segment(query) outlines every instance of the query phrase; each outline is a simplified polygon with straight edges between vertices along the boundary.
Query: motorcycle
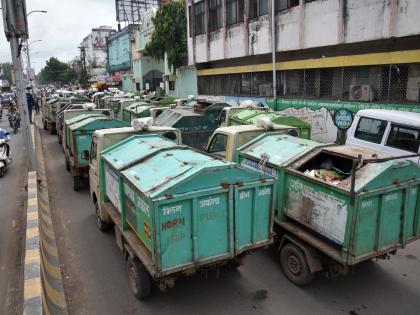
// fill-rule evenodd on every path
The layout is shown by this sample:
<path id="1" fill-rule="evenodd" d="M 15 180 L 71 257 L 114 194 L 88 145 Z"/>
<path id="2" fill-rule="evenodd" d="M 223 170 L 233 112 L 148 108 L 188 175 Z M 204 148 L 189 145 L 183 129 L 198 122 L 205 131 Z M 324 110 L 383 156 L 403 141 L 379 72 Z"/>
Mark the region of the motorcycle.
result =
<path id="1" fill-rule="evenodd" d="M 1 129 L 0 130 L 0 178 L 2 178 L 5 174 L 8 168 L 9 168 L 12 163 L 12 159 L 10 149 L 10 147 L 8 143 L 10 140 L 10 134 Z"/>
<path id="2" fill-rule="evenodd" d="M 13 111 L 8 113 L 9 122 L 10 126 L 13 130 L 15 134 L 17 133 L 19 128 L 20 128 L 20 123 L 21 121 L 19 112 L 15 111 Z"/>

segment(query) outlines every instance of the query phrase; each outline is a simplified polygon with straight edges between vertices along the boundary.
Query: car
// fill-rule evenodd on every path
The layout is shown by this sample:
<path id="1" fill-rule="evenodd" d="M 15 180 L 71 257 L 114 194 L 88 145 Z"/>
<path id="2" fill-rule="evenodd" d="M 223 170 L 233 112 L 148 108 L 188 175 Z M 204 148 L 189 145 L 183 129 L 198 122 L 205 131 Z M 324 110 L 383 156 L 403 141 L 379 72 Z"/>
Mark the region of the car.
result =
<path id="1" fill-rule="evenodd" d="M 397 156 L 403 156 L 420 154 L 420 113 L 391 110 L 370 109 L 368 110 L 362 110 L 357 113 L 347 135 L 346 144 L 359 146 L 374 149 Z M 420 164 L 420 156 L 411 159 Z"/>

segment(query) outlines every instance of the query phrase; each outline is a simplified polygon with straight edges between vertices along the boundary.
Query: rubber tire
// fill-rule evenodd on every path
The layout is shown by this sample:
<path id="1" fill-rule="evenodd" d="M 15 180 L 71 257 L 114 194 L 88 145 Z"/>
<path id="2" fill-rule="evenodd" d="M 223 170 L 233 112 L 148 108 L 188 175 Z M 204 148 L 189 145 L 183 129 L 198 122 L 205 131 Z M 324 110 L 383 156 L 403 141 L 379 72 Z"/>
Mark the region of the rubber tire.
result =
<path id="1" fill-rule="evenodd" d="M 3 178 L 5 174 L 5 168 L 1 168 L 0 171 L 0 178 Z"/>
<path id="2" fill-rule="evenodd" d="M 132 258 L 129 256 L 126 263 L 126 266 L 129 280 L 131 289 L 135 297 L 140 300 L 144 299 L 149 296 L 150 296 L 151 292 L 152 284 L 151 279 L 148 273 L 144 267 L 137 258 Z"/>
<path id="3" fill-rule="evenodd" d="M 82 179 L 80 176 L 74 176 L 73 179 L 73 187 L 74 191 L 78 191 L 82 189 L 83 186 Z"/>
<path id="4" fill-rule="evenodd" d="M 303 251 L 298 247 L 292 243 L 288 243 L 281 249 L 280 256 L 280 261 L 283 272 L 288 279 L 293 283 L 298 286 L 303 286 L 307 285 L 314 280 L 314 274 L 310 270 L 306 257 Z M 292 271 L 289 267 L 291 263 L 298 264 L 299 271 Z"/>
<path id="5" fill-rule="evenodd" d="M 99 207 L 97 201 L 94 205 L 95 209 L 95 213 L 96 223 L 99 230 L 103 232 L 109 231 L 111 227 L 111 223 L 110 225 L 109 223 L 104 221 L 100 218 L 99 211 Z"/>
<path id="6" fill-rule="evenodd" d="M 70 162 L 69 163 L 66 159 L 65 163 L 65 167 L 67 171 L 71 171 L 71 167 Z"/>

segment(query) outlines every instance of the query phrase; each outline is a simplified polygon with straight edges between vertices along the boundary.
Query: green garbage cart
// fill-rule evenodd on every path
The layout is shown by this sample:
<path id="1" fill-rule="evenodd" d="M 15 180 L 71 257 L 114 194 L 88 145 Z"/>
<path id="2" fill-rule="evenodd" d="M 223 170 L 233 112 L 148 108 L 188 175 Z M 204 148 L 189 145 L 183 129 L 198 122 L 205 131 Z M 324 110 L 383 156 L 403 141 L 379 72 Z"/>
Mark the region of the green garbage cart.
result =
<path id="1" fill-rule="evenodd" d="M 211 120 L 208 115 L 204 115 L 196 113 L 191 110 L 187 110 L 182 108 L 177 108 L 173 109 L 169 109 L 163 112 L 160 116 L 155 119 L 154 124 L 156 126 L 163 126 L 176 128 L 181 130 L 183 139 L 183 143 L 189 146 L 200 149 L 207 144 L 208 141 L 213 132 L 217 129 L 217 122 Z"/>
<path id="2" fill-rule="evenodd" d="M 394 157 L 382 152 L 354 146 L 328 146 L 318 143 L 285 135 L 271 134 L 263 135 L 239 149 L 238 160 L 240 164 L 274 176 L 277 180 L 277 189 L 275 198 L 274 219 L 280 243 L 282 268 L 288 278 L 297 285 L 309 284 L 315 273 L 322 270 L 331 276 L 346 273 L 361 262 L 375 258 L 387 258 L 401 248 L 420 237 L 420 166 L 409 160 Z"/>
<path id="3" fill-rule="evenodd" d="M 68 162 L 73 178 L 73 187 L 75 191 L 79 190 L 82 188 L 84 180 L 88 178 L 89 170 L 89 152 L 92 140 L 92 135 L 95 130 L 112 128 L 127 127 L 130 125 L 124 122 L 103 116 L 96 117 L 92 116 L 69 125 L 68 127 L 67 142 L 65 153 L 65 157 L 66 165 Z M 83 153 L 87 150 L 87 154 Z"/>
<path id="4" fill-rule="evenodd" d="M 126 255 L 129 276 L 135 295 L 140 299 L 150 294 L 151 281 L 155 281 L 161 289 L 172 288 L 177 277 L 183 275 L 190 275 L 202 269 L 230 264 L 237 266 L 243 256 L 252 251 L 272 243 L 271 217 L 272 197 L 274 181 L 264 174 L 243 168 L 236 164 L 218 160 L 185 146 L 180 146 L 158 135 L 133 136 L 132 137 L 102 152 L 101 166 L 102 178 L 102 205 L 114 222 L 117 242 Z"/>
<path id="5" fill-rule="evenodd" d="M 228 122 L 229 126 L 237 125 L 256 124 L 258 120 L 263 117 L 268 117 L 273 123 L 281 125 L 287 125 L 299 128 L 299 137 L 306 139 L 311 139 L 311 127 L 309 124 L 298 118 L 293 116 L 283 116 L 273 112 L 268 112 L 264 110 L 259 109 L 245 108 L 245 109 L 235 112 L 229 117 Z"/>

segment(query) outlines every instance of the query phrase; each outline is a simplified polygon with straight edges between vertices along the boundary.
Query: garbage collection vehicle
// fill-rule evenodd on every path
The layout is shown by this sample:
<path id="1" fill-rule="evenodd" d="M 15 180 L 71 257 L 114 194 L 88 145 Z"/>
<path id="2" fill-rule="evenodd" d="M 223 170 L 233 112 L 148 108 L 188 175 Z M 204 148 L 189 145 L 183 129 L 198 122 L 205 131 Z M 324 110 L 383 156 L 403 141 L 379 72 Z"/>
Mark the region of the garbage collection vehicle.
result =
<path id="1" fill-rule="evenodd" d="M 68 137 L 69 133 L 69 126 L 74 123 L 81 121 L 89 117 L 95 116 L 96 117 L 108 117 L 112 114 L 110 110 L 102 109 L 99 110 L 90 108 L 86 109 L 76 109 L 68 110 L 64 111 L 63 118 L 64 124 L 62 130 L 62 138 L 63 152 L 65 152 L 67 147 L 67 143 L 69 143 Z M 67 170 L 70 170 L 69 165 L 66 165 Z"/>
<path id="2" fill-rule="evenodd" d="M 49 100 L 44 106 L 43 111 L 43 115 L 42 119 L 43 125 L 44 130 L 48 130 L 50 134 L 54 134 L 56 131 L 56 115 L 58 111 L 59 111 L 68 104 L 73 104 L 89 102 L 89 99 L 79 96 L 77 97 L 57 98 Z"/>
<path id="3" fill-rule="evenodd" d="M 142 101 L 140 102 L 136 102 L 129 105 L 124 108 L 123 111 L 122 120 L 130 123 L 133 119 L 137 118 L 150 117 L 150 112 L 149 110 L 152 106 L 148 103 Z"/>
<path id="4" fill-rule="evenodd" d="M 124 108 L 134 103 L 138 102 L 138 100 L 129 98 L 125 99 L 121 99 L 113 100 L 109 102 L 109 109 L 111 109 L 113 114 L 113 117 L 114 119 L 123 120 L 123 114 Z"/>
<path id="5" fill-rule="evenodd" d="M 204 115 L 201 115 L 190 110 L 177 108 L 164 111 L 161 115 L 154 120 L 154 126 L 163 126 L 176 128 L 181 130 L 184 144 L 196 148 L 200 148 L 206 144 L 207 144 L 209 138 L 217 127 L 217 124 L 210 120 L 208 116 Z"/>
<path id="6" fill-rule="evenodd" d="M 178 276 L 194 274 L 198 271 L 229 264 L 237 266 L 243 256 L 252 251 L 269 245 L 272 241 L 271 216 L 273 180 L 264 174 L 243 168 L 237 164 L 219 160 L 185 146 L 179 146 L 174 142 L 157 135 L 133 136 L 102 152 L 101 167 L 102 177 L 101 194 L 102 209 L 106 211 L 114 224 L 117 243 L 123 252 L 132 289 L 137 298 L 146 298 L 150 293 L 153 281 L 163 290 L 173 287 Z"/>
<path id="7" fill-rule="evenodd" d="M 275 177 L 278 181 L 275 194 L 274 219 L 280 250 L 280 262 L 285 275 L 296 285 L 303 286 L 312 281 L 315 273 L 323 271 L 329 276 L 344 275 L 364 261 L 376 258 L 388 258 L 399 249 L 420 238 L 420 166 L 412 161 L 370 149 L 353 146 L 331 146 L 282 134 L 264 134 L 239 149 L 238 160 L 241 165 Z"/>
<path id="8" fill-rule="evenodd" d="M 58 111 L 56 115 L 56 131 L 58 139 L 59 144 L 62 144 L 63 129 L 64 123 L 64 112 L 67 110 L 84 109 L 84 104 L 66 104 L 63 108 Z"/>
<path id="9" fill-rule="evenodd" d="M 100 201 L 101 197 L 100 183 L 102 182 L 102 178 L 100 170 L 100 162 L 103 151 L 109 147 L 135 135 L 154 134 L 162 136 L 163 138 L 171 140 L 178 144 L 182 144 L 181 132 L 177 129 L 169 127 L 164 127 L 150 126 L 146 129 L 136 129 L 132 127 L 127 127 L 106 129 L 96 130 L 93 134 L 90 152 L 85 150 L 82 154 L 85 156 L 89 155 L 89 182 L 90 192 L 94 205 L 98 228 L 103 231 L 106 230 L 112 226 L 112 222 L 108 215 L 108 213 L 102 209 Z"/>
<path id="10" fill-rule="evenodd" d="M 263 117 L 268 117 L 273 123 L 281 125 L 287 125 L 299 128 L 299 137 L 306 139 L 311 139 L 311 127 L 309 124 L 298 118 L 293 116 L 286 116 L 280 115 L 274 112 L 269 112 L 268 110 L 261 108 L 225 108 L 223 112 L 220 115 L 220 125 L 223 126 L 248 125 L 252 125 L 256 124 L 259 119 Z"/>
<path id="11" fill-rule="evenodd" d="M 210 138 L 207 145 L 202 148 L 205 152 L 219 157 L 228 161 L 235 162 L 237 157 L 237 149 L 248 142 L 265 133 L 276 132 L 297 136 L 300 131 L 295 127 L 280 125 L 273 125 L 269 127 L 260 127 L 256 125 L 237 125 L 239 126 L 222 127 L 217 129 Z"/>
<path id="12" fill-rule="evenodd" d="M 69 125 L 66 136 L 66 142 L 65 157 L 66 169 L 70 168 L 73 178 L 73 187 L 75 191 L 80 190 L 83 186 L 84 179 L 87 179 L 89 172 L 89 156 L 85 156 L 82 154 L 84 150 L 89 150 L 91 146 L 93 132 L 99 129 L 126 127 L 130 125 L 125 122 L 119 121 L 120 120 L 111 119 L 105 116 L 92 116 Z"/>

